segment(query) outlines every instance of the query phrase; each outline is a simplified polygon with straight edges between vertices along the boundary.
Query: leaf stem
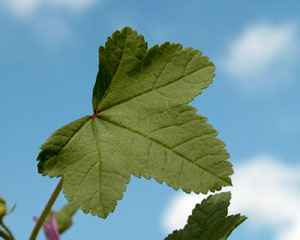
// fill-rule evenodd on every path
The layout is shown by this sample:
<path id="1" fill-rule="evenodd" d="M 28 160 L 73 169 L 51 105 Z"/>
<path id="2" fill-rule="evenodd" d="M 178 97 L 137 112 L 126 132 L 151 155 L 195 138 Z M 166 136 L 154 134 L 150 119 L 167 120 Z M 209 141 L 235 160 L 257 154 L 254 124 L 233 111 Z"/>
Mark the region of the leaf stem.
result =
<path id="1" fill-rule="evenodd" d="M 0 220 L 0 224 L 4 229 L 5 230 L 6 230 L 8 234 L 5 234 L 4 232 L 1 231 L 0 234 L 1 237 L 3 234 L 4 233 L 4 235 L 7 235 L 4 237 L 8 237 L 7 239 L 11 240 L 15 240 L 15 239 L 12 233 L 8 227 L 3 223 L 2 219 Z"/>
<path id="2" fill-rule="evenodd" d="M 40 229 L 53 205 L 59 194 L 62 188 L 63 184 L 63 178 L 61 178 L 55 189 L 50 198 L 42 213 L 37 222 L 34 228 L 30 237 L 30 240 L 35 240 L 37 236 Z"/>
<path id="3" fill-rule="evenodd" d="M 0 237 L 1 237 L 6 240 L 10 240 L 10 236 L 6 233 L 4 231 L 0 230 Z"/>

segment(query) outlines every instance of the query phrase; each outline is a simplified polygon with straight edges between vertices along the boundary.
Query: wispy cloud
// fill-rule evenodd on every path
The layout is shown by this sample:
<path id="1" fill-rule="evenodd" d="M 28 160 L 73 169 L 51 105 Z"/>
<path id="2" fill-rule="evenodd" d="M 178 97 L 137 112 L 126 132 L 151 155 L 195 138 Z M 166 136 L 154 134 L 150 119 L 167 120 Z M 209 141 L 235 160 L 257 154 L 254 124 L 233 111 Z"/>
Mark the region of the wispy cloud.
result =
<path id="1" fill-rule="evenodd" d="M 271 24 L 266 22 L 262 22 L 248 27 L 234 39 L 228 47 L 227 52 L 221 61 L 224 71 L 228 73 L 238 86 L 244 90 L 248 90 L 252 91 L 273 89 L 287 83 L 290 76 L 286 73 L 290 72 L 293 62 L 293 57 L 297 55 L 297 41 L 296 25 L 291 23 L 287 23 L 279 25 Z"/>
<path id="2" fill-rule="evenodd" d="M 279 159 L 268 155 L 260 155 L 247 160 L 244 164 L 240 164 L 235 170 L 233 181 L 234 187 L 223 189 L 232 191 L 232 199 L 230 209 L 230 213 L 241 213 L 248 216 L 248 221 L 249 231 L 264 227 L 268 227 L 273 230 L 277 240 L 296 240 L 300 239 L 300 205 L 299 201 L 300 197 L 300 165 L 288 165 Z M 196 203 L 199 203 L 206 196 L 193 194 L 189 195 L 181 193 L 175 196 L 171 201 L 162 218 L 163 229 L 168 233 L 175 229 L 182 228 Z"/>
<path id="3" fill-rule="evenodd" d="M 32 21 L 30 24 L 31 28 L 35 31 L 40 39 L 41 39 L 43 43 L 47 44 L 48 47 L 56 47 L 66 40 L 71 38 L 73 35 L 72 29 L 68 21 L 64 18 L 60 16 L 56 16 L 55 18 L 53 17 L 46 17 L 39 20 L 41 21 Z"/>
<path id="4" fill-rule="evenodd" d="M 95 5 L 103 2 L 103 0 L 0 0 L 0 12 L 13 16 L 17 21 L 21 21 L 27 28 L 38 36 L 48 46 L 56 46 L 65 40 L 72 37 L 73 35 L 71 24 L 72 19 L 70 17 L 86 11 Z"/>
<path id="5" fill-rule="evenodd" d="M 81 11 L 95 3 L 95 0 L 4 0 L 2 4 L 5 7 L 14 14 L 20 17 L 28 17 L 28 16 L 33 14 L 41 8 L 44 7 L 48 7 L 61 8 L 74 11 Z"/>
<path id="6" fill-rule="evenodd" d="M 186 224 L 188 217 L 192 212 L 192 211 L 196 204 L 201 202 L 205 197 L 204 195 L 197 195 L 193 193 L 189 194 L 189 195 L 182 193 L 176 195 L 174 195 L 176 196 L 172 199 L 170 201 L 162 216 L 161 221 L 163 229 L 167 234 L 177 229 L 181 229 Z"/>

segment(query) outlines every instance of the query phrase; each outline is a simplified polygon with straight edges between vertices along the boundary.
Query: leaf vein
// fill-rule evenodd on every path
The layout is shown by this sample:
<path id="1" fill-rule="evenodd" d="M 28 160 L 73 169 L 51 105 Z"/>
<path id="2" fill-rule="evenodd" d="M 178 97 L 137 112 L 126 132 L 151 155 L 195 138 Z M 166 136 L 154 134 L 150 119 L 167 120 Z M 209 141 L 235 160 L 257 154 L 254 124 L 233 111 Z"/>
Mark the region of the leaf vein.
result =
<path id="1" fill-rule="evenodd" d="M 99 203 L 103 208 L 102 199 L 101 191 L 102 183 L 102 165 L 101 158 L 100 145 L 97 133 L 96 122 L 95 120 L 92 120 L 93 132 L 95 138 L 97 153 L 98 158 L 96 163 L 98 162 L 99 164 L 98 169 L 99 167 L 98 171 L 99 191 Z"/>
<path id="2" fill-rule="evenodd" d="M 121 102 L 118 102 L 103 109 L 100 111 L 104 112 L 105 110 L 112 109 L 112 108 L 125 103 L 134 99 L 141 96 L 142 95 L 146 94 L 151 93 L 156 90 L 157 92 L 157 90 L 165 87 L 175 83 L 180 80 L 182 80 L 188 76 L 191 75 L 196 72 L 204 70 L 206 68 L 211 66 L 211 64 L 200 69 L 197 69 L 184 76 L 181 76 L 177 78 L 171 82 L 169 82 L 155 89 L 151 89 L 142 93 L 136 95 L 130 98 L 126 99 Z"/>
<path id="3" fill-rule="evenodd" d="M 169 60 L 171 61 L 165 64 L 165 65 L 160 72 L 156 77 L 156 79 L 153 85 L 152 89 L 153 91 L 156 87 L 158 81 L 165 70 L 170 63 L 171 63 L 174 58 L 175 54 L 174 54 L 173 53 L 172 60 Z M 167 50 L 164 50 L 164 54 L 165 52 Z M 174 52 L 176 53 L 178 51 Z"/>
<path id="4" fill-rule="evenodd" d="M 193 165 L 208 173 L 214 177 L 220 180 L 228 185 L 229 184 L 230 186 L 230 183 L 221 178 L 221 177 L 210 171 L 206 168 L 197 164 L 190 159 L 177 152 L 170 148 L 166 145 L 154 139 L 148 137 L 142 133 L 135 130 L 119 124 L 115 122 L 107 120 L 108 119 L 101 119 L 113 125 L 128 131 L 132 133 L 136 134 L 145 138 L 152 142 L 154 142 L 164 148 L 168 150 Z"/>

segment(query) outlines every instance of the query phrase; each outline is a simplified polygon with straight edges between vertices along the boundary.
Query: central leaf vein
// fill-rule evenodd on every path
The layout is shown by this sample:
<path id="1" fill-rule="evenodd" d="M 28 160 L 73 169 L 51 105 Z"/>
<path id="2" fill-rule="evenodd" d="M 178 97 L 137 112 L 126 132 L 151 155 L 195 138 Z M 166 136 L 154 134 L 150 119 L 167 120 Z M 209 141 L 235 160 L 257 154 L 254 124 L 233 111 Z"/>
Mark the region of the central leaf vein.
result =
<path id="1" fill-rule="evenodd" d="M 97 151 L 97 158 L 98 168 L 99 186 L 99 202 L 101 206 L 102 204 L 102 171 L 102 166 L 101 157 L 100 144 L 97 133 L 96 120 L 95 118 L 93 121 L 92 119 L 93 133 L 95 138 L 95 142 Z"/>
<path id="2" fill-rule="evenodd" d="M 199 71 L 201 71 L 207 68 L 208 67 L 212 67 L 211 64 L 200 69 L 196 69 L 196 70 L 191 72 L 184 76 L 181 76 L 177 78 L 171 82 L 169 82 L 159 87 L 155 88 L 149 90 L 136 95 L 122 101 L 106 107 L 106 108 L 101 109 L 102 112 L 106 111 L 104 110 L 112 109 L 112 108 L 125 103 L 134 99 L 142 95 L 152 93 L 150 92 L 156 91 L 160 89 L 175 83 L 180 80 L 183 80 L 184 82 L 184 78 L 193 74 Z"/>
<path id="3" fill-rule="evenodd" d="M 113 82 L 114 78 L 116 77 L 118 72 L 123 58 L 124 50 L 126 46 L 126 42 L 125 41 L 123 48 L 121 49 L 121 53 L 120 60 L 119 60 L 117 68 L 114 75 L 112 74 L 111 78 L 112 78 L 111 82 Z M 111 86 L 111 85 L 110 83 L 108 87 L 107 88 L 104 80 L 103 78 L 103 81 L 104 89 L 106 89 L 104 94 L 102 98 L 103 99 L 104 99 L 109 91 L 109 90 Z M 128 31 L 126 31 L 125 39 L 127 39 Z M 99 105 L 101 101 L 99 101 L 97 109 L 99 108 Z"/>
<path id="4" fill-rule="evenodd" d="M 131 129 L 125 126 L 119 124 L 110 120 L 101 118 L 102 120 L 106 121 L 106 122 L 123 129 L 135 134 L 136 134 L 145 138 L 152 142 L 153 142 L 164 148 L 173 153 L 181 158 L 185 160 L 191 164 L 199 168 L 203 171 L 208 173 L 214 177 L 225 183 L 227 184 L 225 185 L 230 185 L 230 182 L 228 182 L 221 178 L 221 177 L 210 171 L 206 168 L 197 164 L 190 159 L 186 157 L 181 154 L 170 148 L 164 144 L 156 140 L 149 137 L 148 137 L 142 133 L 133 129 Z"/>

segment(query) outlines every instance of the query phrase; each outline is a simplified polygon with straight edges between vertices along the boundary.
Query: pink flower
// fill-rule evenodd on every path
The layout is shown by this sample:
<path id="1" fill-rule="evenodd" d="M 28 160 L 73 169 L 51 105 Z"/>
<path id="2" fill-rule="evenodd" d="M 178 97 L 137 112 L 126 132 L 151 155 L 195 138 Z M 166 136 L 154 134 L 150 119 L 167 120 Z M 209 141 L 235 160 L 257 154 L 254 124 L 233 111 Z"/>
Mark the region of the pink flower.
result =
<path id="1" fill-rule="evenodd" d="M 56 219 L 55 214 L 56 216 L 55 212 L 51 217 L 51 219 L 47 222 L 42 224 L 43 228 L 43 229 L 45 233 L 47 240 L 60 240 L 58 228 L 57 227 Z M 36 223 L 38 220 L 38 218 L 34 216 L 33 219 Z"/>

